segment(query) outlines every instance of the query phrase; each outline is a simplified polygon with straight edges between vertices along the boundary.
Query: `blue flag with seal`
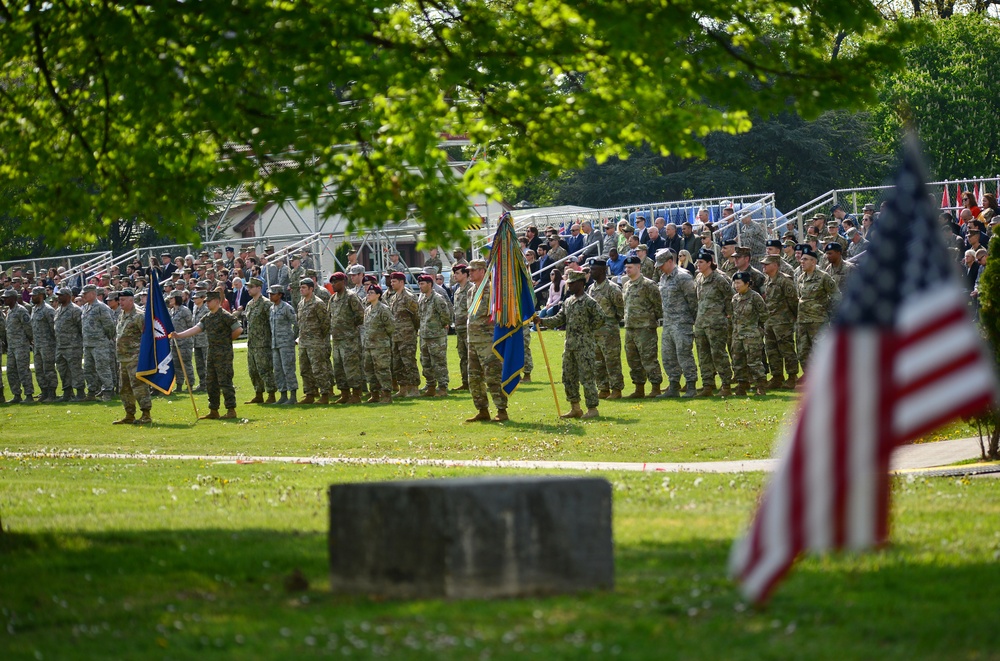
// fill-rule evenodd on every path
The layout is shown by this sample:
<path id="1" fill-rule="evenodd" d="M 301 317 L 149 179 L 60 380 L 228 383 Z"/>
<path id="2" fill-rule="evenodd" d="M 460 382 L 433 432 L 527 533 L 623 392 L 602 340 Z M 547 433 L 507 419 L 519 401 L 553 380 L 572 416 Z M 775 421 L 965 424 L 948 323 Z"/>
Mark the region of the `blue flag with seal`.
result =
<path id="1" fill-rule="evenodd" d="M 136 377 L 161 393 L 169 395 L 175 387 L 175 375 L 169 336 L 174 330 L 171 318 L 161 292 L 156 270 L 151 268 L 151 279 L 145 315 L 145 322 L 142 336 L 136 373 Z"/>

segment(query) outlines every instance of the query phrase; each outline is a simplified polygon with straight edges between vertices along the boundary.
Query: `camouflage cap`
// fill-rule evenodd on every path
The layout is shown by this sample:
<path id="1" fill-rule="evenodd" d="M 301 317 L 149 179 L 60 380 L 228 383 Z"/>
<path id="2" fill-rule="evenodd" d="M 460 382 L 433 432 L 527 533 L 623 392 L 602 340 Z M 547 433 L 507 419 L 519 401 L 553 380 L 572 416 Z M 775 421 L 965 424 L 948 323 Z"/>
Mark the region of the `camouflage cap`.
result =
<path id="1" fill-rule="evenodd" d="M 357 275 L 365 273 L 365 267 L 360 264 L 356 264 L 349 267 L 347 271 L 348 275 Z"/>
<path id="2" fill-rule="evenodd" d="M 662 248 L 656 252 L 655 261 L 656 266 L 662 266 L 668 261 L 676 261 L 676 254 L 671 248 Z"/>
<path id="3" fill-rule="evenodd" d="M 470 269 L 481 269 L 485 270 L 487 264 L 485 260 L 481 259 L 474 259 L 469 262 Z"/>
<path id="4" fill-rule="evenodd" d="M 571 283 L 581 281 L 585 282 L 587 279 L 587 274 L 582 271 L 569 271 L 566 276 L 567 283 Z"/>
<path id="5" fill-rule="evenodd" d="M 54 293 L 59 296 L 65 295 L 72 296 L 74 295 L 73 289 L 67 286 L 62 286 L 57 289 Z M 42 295 L 46 294 L 44 288 L 36 288 L 38 289 L 42 289 Z"/>
<path id="6" fill-rule="evenodd" d="M 211 291 L 206 294 L 206 300 L 209 301 L 215 300 L 221 302 L 221 293 L 217 291 Z"/>
<path id="7" fill-rule="evenodd" d="M 193 297 L 195 299 L 205 299 L 207 296 L 207 292 L 206 292 L 202 290 L 199 290 L 194 292 Z"/>
<path id="8" fill-rule="evenodd" d="M 313 280 L 318 280 L 318 273 L 315 269 L 310 269 L 306 271 L 306 275 L 310 278 L 315 279 Z"/>
<path id="9" fill-rule="evenodd" d="M 827 221 L 827 215 L 822 213 L 817 213 L 810 219 L 813 220 L 818 220 Z"/>
<path id="10" fill-rule="evenodd" d="M 82 288 L 81 293 L 88 293 L 92 292 L 96 293 L 98 289 L 97 285 L 91 284 L 87 284 Z"/>
<path id="11" fill-rule="evenodd" d="M 853 238 L 855 235 L 859 234 L 858 230 L 854 228 L 848 228 L 846 232 L 846 236 L 849 238 Z"/>
<path id="12" fill-rule="evenodd" d="M 700 238 L 712 238 L 713 234 L 711 230 L 704 229 L 700 234 Z"/>
<path id="13" fill-rule="evenodd" d="M 108 292 L 107 297 L 106 297 L 108 301 L 117 301 L 119 297 L 119 292 L 117 291 L 112 291 Z"/>
<path id="14" fill-rule="evenodd" d="M 16 298 L 20 295 L 18 292 L 12 288 L 10 288 L 3 291 L 3 298 L 12 298 L 10 297 Z"/>
<path id="15" fill-rule="evenodd" d="M 863 207 L 863 211 L 867 212 L 868 211 L 874 212 L 875 210 L 875 205 L 872 203 L 866 203 Z"/>
<path id="16" fill-rule="evenodd" d="M 283 295 L 285 292 L 284 286 L 276 284 L 270 286 L 268 290 L 268 295 Z"/>
<path id="17" fill-rule="evenodd" d="M 300 286 L 307 286 L 315 289 L 315 281 L 311 278 L 307 277 L 300 280 Z"/>
<path id="18" fill-rule="evenodd" d="M 770 255 L 765 257 L 761 260 L 761 263 L 766 264 L 780 264 L 782 260 L 781 261 L 781 257 L 774 255 Z"/>
<path id="19" fill-rule="evenodd" d="M 47 292 L 44 287 L 33 287 L 30 292 L 32 296 L 40 295 L 45 296 Z"/>
<path id="20" fill-rule="evenodd" d="M 793 239 L 789 238 L 784 240 L 783 245 L 785 247 L 796 247 L 797 245 L 796 241 Z"/>
<path id="21" fill-rule="evenodd" d="M 636 248 L 637 251 L 647 252 L 648 254 L 648 246 L 645 244 L 640 243 Z"/>

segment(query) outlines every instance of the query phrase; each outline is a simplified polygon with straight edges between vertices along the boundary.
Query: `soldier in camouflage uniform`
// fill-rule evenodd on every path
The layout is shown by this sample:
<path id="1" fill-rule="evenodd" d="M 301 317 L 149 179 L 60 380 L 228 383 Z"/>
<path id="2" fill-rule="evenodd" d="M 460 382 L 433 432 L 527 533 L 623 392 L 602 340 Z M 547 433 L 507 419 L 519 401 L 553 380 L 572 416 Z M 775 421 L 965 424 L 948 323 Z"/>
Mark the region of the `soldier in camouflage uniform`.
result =
<path id="1" fill-rule="evenodd" d="M 364 350 L 365 371 L 371 375 L 371 394 L 366 403 L 391 403 L 392 365 L 392 339 L 394 325 L 391 310 L 381 299 L 383 290 L 378 284 L 369 284 L 368 288 L 363 335 L 365 339 Z"/>
<path id="2" fill-rule="evenodd" d="M 734 395 L 741 396 L 747 395 L 751 380 L 756 384 L 756 395 L 761 396 L 765 394 L 765 371 L 761 358 L 763 351 L 763 338 L 761 329 L 766 313 L 765 304 L 760 294 L 752 289 L 750 285 L 753 276 L 745 272 L 739 272 L 733 276 L 733 285 L 736 292 L 732 297 L 733 319 L 733 363 L 737 387 Z"/>
<path id="3" fill-rule="evenodd" d="M 844 260 L 840 244 L 836 242 L 830 242 L 825 247 L 825 255 L 827 259 L 827 265 L 823 270 L 832 277 L 838 288 L 838 292 L 843 293 L 844 284 L 848 276 L 854 268 L 854 265 Z"/>
<path id="4" fill-rule="evenodd" d="M 126 413 L 124 418 L 112 423 L 116 425 L 127 424 L 148 424 L 152 422 L 150 414 L 152 405 L 148 385 L 137 378 L 136 372 L 142 335 L 145 321 L 144 309 L 134 305 L 134 293 L 130 288 L 119 291 L 120 312 L 116 330 L 116 351 L 119 363 L 120 397 Z M 135 416 L 137 403 L 142 413 L 141 419 L 136 420 Z"/>
<path id="5" fill-rule="evenodd" d="M 418 388 L 420 378 L 416 363 L 417 340 L 417 332 L 419 328 L 419 312 L 417 300 L 405 287 L 405 275 L 401 272 L 393 272 L 390 277 L 390 284 L 393 289 L 393 295 L 389 304 L 393 317 L 393 334 L 392 357 L 393 377 L 399 387 L 399 395 L 403 397 L 414 397 L 419 395 Z"/>
<path id="6" fill-rule="evenodd" d="M 452 389 L 453 392 L 469 390 L 468 373 L 468 336 L 467 329 L 468 307 L 474 293 L 472 285 L 469 279 L 469 270 L 467 264 L 457 264 L 452 267 L 453 278 L 456 283 L 454 287 L 453 313 L 455 330 L 457 341 L 457 349 L 460 361 L 461 385 Z"/>
<path id="7" fill-rule="evenodd" d="M 45 300 L 45 288 L 35 286 L 31 291 L 32 310 L 30 315 L 33 340 L 35 373 L 41 393 L 38 401 L 45 403 L 56 401 L 55 391 L 58 385 L 57 370 L 57 339 L 55 329 L 56 312 Z M 73 400 L 75 383 L 72 374 L 68 368 L 62 372 L 64 396 L 61 401 L 68 402 Z M 69 296 L 59 296 L 60 300 L 71 300 L 71 291 Z"/>
<path id="8" fill-rule="evenodd" d="M 331 278 L 334 294 L 328 304 L 332 342 L 333 372 L 336 385 L 341 391 L 340 398 L 334 403 L 341 404 L 361 403 L 361 394 L 364 381 L 360 340 L 360 331 L 364 321 L 363 305 L 356 295 L 347 289 L 346 274 L 337 271 Z"/>
<path id="9" fill-rule="evenodd" d="M 718 269 L 729 283 L 732 276 L 738 271 L 735 261 L 735 257 L 737 245 L 737 240 L 730 239 L 723 242 L 721 247 L 720 256 L 720 261 L 718 265 Z"/>
<path id="10" fill-rule="evenodd" d="M 247 357 L 249 375 L 256 395 L 246 404 L 275 404 L 277 387 L 273 367 L 270 315 L 272 305 L 270 300 L 262 296 L 263 280 L 253 277 L 248 280 L 248 289 L 251 296 L 251 302 L 247 304 L 242 314 L 247 323 Z M 262 396 L 265 391 L 269 394 L 267 400 Z"/>
<path id="11" fill-rule="evenodd" d="M 240 321 L 221 306 L 222 296 L 218 291 L 208 293 L 206 304 L 209 308 L 209 314 L 202 318 L 199 324 L 181 333 L 175 333 L 171 336 L 177 339 L 191 337 L 204 332 L 208 338 L 208 369 L 207 389 L 210 412 L 200 419 L 236 419 L 236 398 L 233 380 L 234 375 L 233 362 L 233 341 L 241 335 L 243 330 Z M 225 415 L 219 415 L 220 395 L 228 411 Z"/>
<path id="12" fill-rule="evenodd" d="M 301 295 L 297 312 L 298 339 L 300 368 L 305 396 L 301 403 L 310 404 L 318 402 L 322 404 L 329 404 L 329 391 L 332 385 L 332 374 L 330 362 L 329 317 L 328 310 L 320 298 L 315 295 L 315 282 L 310 278 L 303 278 L 299 289 Z"/>
<path id="13" fill-rule="evenodd" d="M 671 398 L 680 396 L 680 381 L 682 373 L 685 379 L 685 398 L 696 396 L 697 368 L 693 354 L 694 333 L 693 326 L 697 316 L 698 302 L 694 279 L 686 269 L 677 267 L 677 255 L 670 249 L 661 249 L 656 256 L 656 263 L 661 273 L 659 284 L 662 303 L 662 357 L 664 369 L 668 378 L 668 388 L 659 396 Z"/>
<path id="14" fill-rule="evenodd" d="M 110 401 L 114 386 L 114 380 L 112 374 L 113 363 L 109 349 L 115 337 L 115 328 L 114 317 L 110 308 L 98 298 L 97 286 L 88 283 L 82 290 L 83 299 L 85 304 L 82 309 L 82 327 L 84 374 L 89 389 L 88 400 L 99 398 L 103 401 Z"/>
<path id="15" fill-rule="evenodd" d="M 83 311 L 73 301 L 73 291 L 68 287 L 59 287 L 59 307 L 55 316 L 56 348 L 56 366 L 63 384 L 62 402 L 72 401 L 81 402 L 88 398 L 83 388 Z M 77 394 L 73 396 L 74 388 Z"/>
<path id="16" fill-rule="evenodd" d="M 767 385 L 769 389 L 784 388 L 794 389 L 798 373 L 798 364 L 794 342 L 794 331 L 798 308 L 798 298 L 793 280 L 780 270 L 783 260 L 778 255 L 770 255 L 762 261 L 766 278 L 763 294 L 767 312 L 764 323 L 764 343 L 772 378 Z M 783 380 L 786 371 L 788 380 Z"/>
<path id="17" fill-rule="evenodd" d="M 736 248 L 734 255 L 734 262 L 737 268 L 737 272 L 742 272 L 746 274 L 750 277 L 750 285 L 753 290 L 762 295 L 764 285 L 767 277 L 759 270 L 751 265 L 751 248 L 742 246 Z"/>
<path id="18" fill-rule="evenodd" d="M 778 263 L 779 272 L 790 277 L 793 277 L 793 269 L 786 260 L 782 258 L 782 242 L 777 239 L 769 239 L 766 243 L 765 251 L 767 256 L 775 256 L 779 258 Z M 762 296 L 765 294 L 761 290 Z"/>
<path id="19" fill-rule="evenodd" d="M 640 270 L 642 276 L 654 282 L 654 284 L 658 282 L 659 277 L 654 260 L 648 256 L 648 248 L 646 244 L 639 244 L 636 250 L 636 254 L 641 261 Z"/>
<path id="20" fill-rule="evenodd" d="M 429 267 L 435 269 L 434 274 L 443 273 L 443 265 L 442 261 L 439 257 L 439 250 L 436 246 L 429 250 L 429 257 L 425 260 L 424 265 L 425 268 Z"/>
<path id="21" fill-rule="evenodd" d="M 182 339 L 171 342 L 171 350 L 173 363 L 175 367 L 175 380 L 178 391 L 183 390 L 186 378 L 193 391 L 193 384 L 189 382 L 194 376 L 192 357 L 194 339 Z M 183 292 L 178 290 L 171 293 L 167 300 L 170 304 L 169 312 L 175 332 L 185 331 L 194 325 L 193 314 L 184 303 Z"/>
<path id="22" fill-rule="evenodd" d="M 498 412 L 494 420 L 502 422 L 508 420 L 507 407 L 508 402 L 507 395 L 501 385 L 501 365 L 493 350 L 494 325 L 490 318 L 489 305 L 492 284 L 487 281 L 478 305 L 473 310 L 471 298 L 467 327 L 469 347 L 469 383 L 474 405 L 477 409 L 477 414 L 465 422 L 487 421 L 491 420 L 487 390 Z M 486 278 L 486 261 L 481 259 L 474 259 L 469 263 L 470 275 L 474 291 L 480 287 Z"/>
<path id="23" fill-rule="evenodd" d="M 433 289 L 434 279 L 432 275 L 426 274 L 417 277 L 421 293 L 418 299 L 420 354 L 420 360 L 426 384 L 423 395 L 443 397 L 448 395 L 447 389 L 449 378 L 447 360 L 447 333 L 451 318 L 449 306 L 444 297 Z"/>
<path id="24" fill-rule="evenodd" d="M 119 294 L 117 291 L 111 291 L 107 293 L 106 302 L 112 314 L 113 329 L 113 333 L 108 349 L 111 359 L 111 367 L 113 382 L 113 392 L 117 393 L 120 387 L 119 378 L 119 367 L 116 349 L 116 338 L 115 338 L 118 320 L 120 315 Z"/>
<path id="25" fill-rule="evenodd" d="M 593 282 L 589 288 L 588 293 L 598 304 L 605 318 L 605 324 L 596 331 L 595 373 L 599 399 L 621 399 L 624 385 L 621 361 L 621 334 L 619 325 L 624 319 L 624 300 L 619 286 L 607 279 L 607 260 L 603 257 L 591 259 L 591 275 Z"/>
<path id="26" fill-rule="evenodd" d="M 562 380 L 567 398 L 571 405 L 571 411 L 560 416 L 564 418 L 598 418 L 599 398 L 594 374 L 595 332 L 606 323 L 605 316 L 596 301 L 585 293 L 587 275 L 579 271 L 569 271 L 567 275 L 569 297 L 563 303 L 558 313 L 548 318 L 535 318 L 535 322 L 544 327 L 557 328 L 564 325 L 566 329 L 562 368 Z M 580 405 L 580 389 L 582 384 L 587 409 L 585 414 Z"/>
<path id="27" fill-rule="evenodd" d="M 298 384 L 295 369 L 295 341 L 296 313 L 289 303 L 284 300 L 285 290 L 281 285 L 272 285 L 269 289 L 269 296 L 272 306 L 269 311 L 270 343 L 272 359 L 272 370 L 277 390 L 281 391 L 281 396 L 276 403 L 280 405 L 293 405 L 297 403 Z"/>
<path id="28" fill-rule="evenodd" d="M 301 297 L 300 289 L 302 279 L 306 277 L 306 270 L 301 263 L 301 256 L 293 253 L 290 257 L 289 282 L 289 288 L 285 295 L 286 299 L 290 299 L 290 302 L 294 310 L 298 310 L 298 304 Z"/>
<path id="29" fill-rule="evenodd" d="M 208 344 L 207 337 L 199 334 L 193 338 L 194 361 L 198 376 L 198 386 L 193 392 L 205 392 L 208 371 L 207 364 L 207 352 Z M 209 307 L 204 303 L 208 293 L 203 290 L 198 290 L 193 293 L 194 307 L 192 315 L 192 325 L 197 325 L 209 312 Z"/>
<path id="30" fill-rule="evenodd" d="M 838 297 L 837 286 L 832 277 L 818 268 L 818 255 L 807 243 L 802 248 L 802 256 L 801 261 L 802 271 L 796 283 L 798 295 L 797 335 L 796 339 L 799 361 L 803 369 L 806 369 L 813 342 L 821 329 L 829 319 Z"/>
<path id="31" fill-rule="evenodd" d="M 317 271 L 313 270 L 307 270 L 307 275 L 316 285 L 314 290 L 314 294 L 322 303 L 324 307 L 328 304 L 332 297 L 330 292 L 325 287 L 320 284 L 319 275 Z"/>
<path id="32" fill-rule="evenodd" d="M 848 245 L 847 238 L 839 234 L 840 222 L 835 219 L 831 219 L 826 224 L 827 230 L 826 234 L 821 237 L 821 241 L 824 245 L 835 241 L 840 246 L 842 251 L 846 249 Z"/>
<path id="33" fill-rule="evenodd" d="M 645 384 L 648 379 L 651 384 L 650 396 L 658 396 L 661 392 L 662 375 L 659 364 L 657 332 L 658 321 L 662 315 L 662 303 L 659 289 L 655 283 L 641 275 L 641 261 L 636 255 L 625 259 L 626 277 L 624 281 L 623 292 L 625 311 L 625 349 L 627 362 L 630 369 L 630 377 L 636 389 L 628 398 L 639 399 L 645 397 Z"/>
<path id="34" fill-rule="evenodd" d="M 4 293 L 4 301 L 8 309 L 5 320 L 7 358 L 7 377 L 12 396 L 11 403 L 32 403 L 34 389 L 30 367 L 30 355 L 33 338 L 30 314 L 27 309 L 20 304 L 21 297 L 19 292 L 14 289 L 7 289 Z M 22 400 L 22 389 L 25 396 Z"/>
<path id="35" fill-rule="evenodd" d="M 5 305 L 0 310 L 0 359 L 2 359 L 3 354 L 5 354 L 7 349 L 6 344 L 6 318 Z M 6 402 L 4 383 L 3 381 L 2 374 L 0 374 L 0 404 L 5 404 Z"/>
<path id="36" fill-rule="evenodd" d="M 702 389 L 698 394 L 699 397 L 711 397 L 714 392 L 716 375 L 720 375 L 722 387 L 719 392 L 720 396 L 731 396 L 732 368 L 727 348 L 731 327 L 733 289 L 729 281 L 716 268 L 713 254 L 708 251 L 701 251 L 696 261 L 696 266 L 699 272 L 695 279 L 696 290 L 698 295 L 698 312 L 695 321 L 694 331 L 701 371 Z"/>

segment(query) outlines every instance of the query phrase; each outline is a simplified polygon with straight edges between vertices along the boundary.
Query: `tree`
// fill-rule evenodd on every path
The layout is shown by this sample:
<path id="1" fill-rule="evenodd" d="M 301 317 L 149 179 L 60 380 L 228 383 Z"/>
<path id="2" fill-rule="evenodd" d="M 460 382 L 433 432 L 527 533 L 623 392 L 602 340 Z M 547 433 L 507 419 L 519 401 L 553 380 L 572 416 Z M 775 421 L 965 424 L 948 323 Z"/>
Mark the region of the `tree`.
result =
<path id="1" fill-rule="evenodd" d="M 985 270 L 979 280 L 979 284 L 980 326 L 993 353 L 995 365 L 1000 365 L 1000 235 L 994 235 L 988 246 L 989 253 Z M 1000 460 L 1000 409 L 994 404 L 991 408 L 970 420 L 971 424 L 975 425 L 979 431 L 982 459 Z"/>
<path id="2" fill-rule="evenodd" d="M 599 163 L 648 141 L 659 154 L 685 157 L 705 153 L 701 138 L 718 131 L 737 133 L 750 129 L 749 112 L 791 109 L 809 118 L 830 107 L 859 105 L 875 99 L 875 81 L 900 63 L 898 49 L 916 34 L 907 21 L 885 25 L 872 3 L 849 0 L 683 0 L 677 1 L 449 0 L 205 0 L 201 2 L 64 0 L 17 5 L 0 0 L 0 143 L 4 150 L 0 182 L 27 191 L 5 203 L 56 246 L 93 241 L 118 219 L 142 218 L 164 235 L 197 242 L 196 217 L 208 214 L 214 194 L 244 184 L 260 204 L 291 198 L 313 201 L 333 190 L 322 212 L 373 226 L 417 213 L 425 220 L 427 242 L 440 245 L 463 235 L 469 193 L 493 193 L 500 174 L 517 184 L 540 171 L 580 167 L 592 155 Z M 445 151 L 437 147 L 441 133 L 467 134 L 483 155 L 455 186 Z"/>

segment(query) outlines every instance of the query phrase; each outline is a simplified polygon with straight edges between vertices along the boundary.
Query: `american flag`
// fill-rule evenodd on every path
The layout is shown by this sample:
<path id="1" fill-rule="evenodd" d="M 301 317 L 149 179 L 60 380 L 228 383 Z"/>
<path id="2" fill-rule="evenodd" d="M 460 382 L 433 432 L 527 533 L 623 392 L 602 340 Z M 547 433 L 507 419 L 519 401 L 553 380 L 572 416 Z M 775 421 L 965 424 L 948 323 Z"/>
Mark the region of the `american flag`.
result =
<path id="1" fill-rule="evenodd" d="M 889 460 L 892 449 L 957 417 L 975 413 L 995 401 L 996 385 L 992 362 L 966 308 L 967 295 L 958 284 L 956 264 L 945 249 L 926 186 L 917 142 L 909 139 L 887 208 L 880 216 L 866 253 L 845 285 L 844 298 L 825 334 L 818 341 L 810 361 L 807 383 L 795 421 L 782 438 L 783 453 L 746 536 L 734 544 L 729 567 L 748 600 L 763 602 L 800 553 L 842 549 L 859 550 L 885 542 L 888 532 L 889 492 Z"/>

